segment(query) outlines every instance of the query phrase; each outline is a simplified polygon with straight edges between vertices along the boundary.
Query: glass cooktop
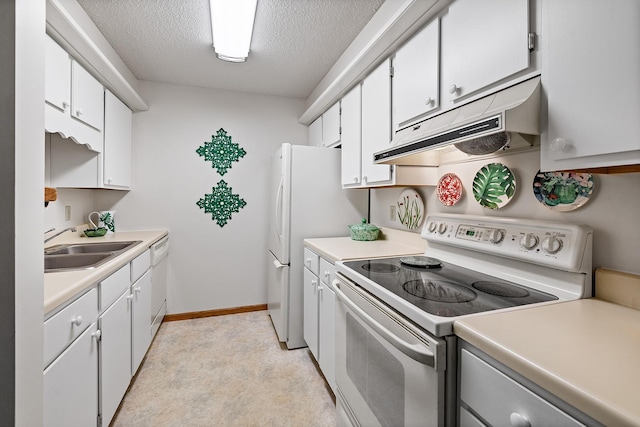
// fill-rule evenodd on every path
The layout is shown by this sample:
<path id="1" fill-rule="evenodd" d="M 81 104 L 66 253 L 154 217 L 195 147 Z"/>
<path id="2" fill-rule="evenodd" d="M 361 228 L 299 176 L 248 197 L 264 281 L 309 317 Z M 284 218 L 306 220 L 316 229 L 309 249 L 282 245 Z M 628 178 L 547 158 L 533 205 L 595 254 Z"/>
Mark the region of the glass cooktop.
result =
<path id="1" fill-rule="evenodd" d="M 487 275 L 426 257 L 400 257 L 371 260 L 347 261 L 344 265 L 373 282 L 428 313 L 445 317 L 451 317 L 553 300 L 558 300 L 555 296 Z"/>

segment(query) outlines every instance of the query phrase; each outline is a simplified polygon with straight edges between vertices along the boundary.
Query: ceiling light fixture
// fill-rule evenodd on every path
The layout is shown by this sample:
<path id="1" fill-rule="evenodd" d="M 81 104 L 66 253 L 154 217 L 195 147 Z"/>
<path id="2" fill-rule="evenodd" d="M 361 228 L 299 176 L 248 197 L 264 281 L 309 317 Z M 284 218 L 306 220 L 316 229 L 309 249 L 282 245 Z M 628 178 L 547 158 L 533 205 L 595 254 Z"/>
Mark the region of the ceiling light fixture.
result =
<path id="1" fill-rule="evenodd" d="M 252 35 L 257 3 L 257 0 L 210 0 L 210 6 L 213 40 L 213 46 L 217 56 L 219 59 L 231 62 L 244 62 L 248 56 Z"/>

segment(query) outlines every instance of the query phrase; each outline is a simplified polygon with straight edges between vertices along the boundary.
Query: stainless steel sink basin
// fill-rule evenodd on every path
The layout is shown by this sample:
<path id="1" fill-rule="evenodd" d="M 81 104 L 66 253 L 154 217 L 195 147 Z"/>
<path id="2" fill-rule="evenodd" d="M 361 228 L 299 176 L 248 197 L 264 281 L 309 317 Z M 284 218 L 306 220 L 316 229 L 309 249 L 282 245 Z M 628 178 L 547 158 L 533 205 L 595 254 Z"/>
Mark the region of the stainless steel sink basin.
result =
<path id="1" fill-rule="evenodd" d="M 124 242 L 106 242 L 79 244 L 68 244 L 52 246 L 44 250 L 45 273 L 50 272 L 75 270 L 95 268 L 115 257 L 130 248 L 142 242 L 140 241 L 128 241 Z"/>
<path id="2" fill-rule="evenodd" d="M 126 241 L 124 242 L 101 242 L 97 243 L 75 244 L 58 245 L 45 249 L 45 255 L 72 254 L 79 254 L 100 253 L 121 251 L 140 243 L 140 241 Z"/>

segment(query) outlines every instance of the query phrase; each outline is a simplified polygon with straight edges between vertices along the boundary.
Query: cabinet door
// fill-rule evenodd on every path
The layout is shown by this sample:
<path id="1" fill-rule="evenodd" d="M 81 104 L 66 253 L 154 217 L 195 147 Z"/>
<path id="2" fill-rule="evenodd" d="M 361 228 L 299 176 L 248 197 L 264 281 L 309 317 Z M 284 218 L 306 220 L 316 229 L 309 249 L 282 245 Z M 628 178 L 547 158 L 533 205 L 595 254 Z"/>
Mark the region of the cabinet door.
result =
<path id="1" fill-rule="evenodd" d="M 397 51 L 393 63 L 394 70 L 393 77 L 393 94 L 394 124 L 396 128 L 401 127 L 423 116 L 439 107 L 439 40 L 440 30 L 439 19 L 436 18 Z"/>
<path id="2" fill-rule="evenodd" d="M 313 146 L 322 146 L 322 115 L 309 125 L 308 132 L 308 136 L 309 140 L 308 145 Z"/>
<path id="3" fill-rule="evenodd" d="M 451 102 L 475 92 L 529 67 L 530 55 L 528 47 L 529 19 L 529 7 L 528 0 L 457 0 L 449 6 L 448 13 L 442 17 L 442 90 L 446 99 Z"/>
<path id="4" fill-rule="evenodd" d="M 319 293 L 319 364 L 325 378 L 334 392 L 336 391 L 335 376 L 335 292 L 327 284 L 322 284 Z"/>
<path id="5" fill-rule="evenodd" d="M 323 114 L 322 119 L 322 146 L 329 147 L 337 145 L 340 141 L 340 102 L 336 102 L 332 107 Z"/>
<path id="6" fill-rule="evenodd" d="M 43 372 L 43 425 L 55 427 L 61 426 L 70 427 L 80 427 L 93 426 L 97 425 L 98 407 L 98 345 L 96 339 L 96 324 L 94 323 L 81 335 Z"/>
<path id="7" fill-rule="evenodd" d="M 104 93 L 103 86 L 81 66 L 76 62 L 72 60 L 72 103 L 71 116 L 98 130 L 103 130 L 104 112 Z"/>
<path id="8" fill-rule="evenodd" d="M 541 139 L 541 168 L 545 171 L 636 164 L 640 163 L 640 81 L 640 3 L 636 0 L 621 0 L 611 4 L 606 2 L 591 0 L 587 1 L 573 0 L 555 1 L 542 1 L 542 15 L 544 35 L 542 49 L 542 81 L 548 105 L 547 124 L 543 128 Z"/>
<path id="9" fill-rule="evenodd" d="M 373 154 L 388 147 L 391 140 L 391 92 L 390 61 L 386 60 L 364 79 L 362 87 L 362 186 L 390 183 L 391 179 L 391 166 L 373 164 Z"/>
<path id="10" fill-rule="evenodd" d="M 100 410 L 103 425 L 109 425 L 129 385 L 131 377 L 131 301 L 129 289 L 99 317 L 99 326 L 102 333 L 100 349 Z"/>
<path id="11" fill-rule="evenodd" d="M 105 187 L 130 188 L 131 184 L 132 163 L 131 159 L 132 155 L 131 133 L 132 127 L 132 113 L 130 109 L 110 92 L 105 90 L 105 109 L 103 165 L 103 180 Z"/>
<path id="12" fill-rule="evenodd" d="M 303 336 L 313 356 L 318 360 L 318 285 L 319 283 L 318 278 L 305 267 L 304 269 L 303 286 Z"/>
<path id="13" fill-rule="evenodd" d="M 341 143 L 341 178 L 343 187 L 355 187 L 360 186 L 361 176 L 361 86 L 357 85 L 341 99 L 342 114 L 341 123 L 342 128 Z"/>
<path id="14" fill-rule="evenodd" d="M 147 272 L 131 286 L 131 294 L 133 298 L 132 329 L 132 365 L 131 376 L 135 375 L 151 343 L 151 285 L 151 270 L 147 270 Z"/>
<path id="15" fill-rule="evenodd" d="M 70 107 L 71 99 L 71 59 L 67 52 L 52 39 L 47 35 L 45 49 L 45 101 L 49 104 L 57 108 L 62 111 L 66 111 Z"/>

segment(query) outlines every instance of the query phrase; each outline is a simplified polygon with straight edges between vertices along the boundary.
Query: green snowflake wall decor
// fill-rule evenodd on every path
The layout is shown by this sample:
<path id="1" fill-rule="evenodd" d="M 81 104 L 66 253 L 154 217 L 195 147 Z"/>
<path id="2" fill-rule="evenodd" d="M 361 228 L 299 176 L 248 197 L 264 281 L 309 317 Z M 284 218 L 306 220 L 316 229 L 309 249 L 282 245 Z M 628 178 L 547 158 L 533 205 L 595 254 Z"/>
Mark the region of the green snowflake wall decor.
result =
<path id="1" fill-rule="evenodd" d="M 237 144 L 232 142 L 232 139 L 223 128 L 220 128 L 215 135 L 212 135 L 212 140 L 199 147 L 196 151 L 199 155 L 205 158 L 205 161 L 212 161 L 212 168 L 216 168 L 218 172 L 222 177 L 232 166 L 232 162 L 237 161 L 245 155 L 246 151 Z"/>
<path id="2" fill-rule="evenodd" d="M 224 227 L 230 219 L 233 212 L 238 213 L 240 209 L 246 206 L 246 202 L 236 194 L 232 194 L 232 189 L 224 180 L 220 180 L 217 184 L 217 186 L 212 188 L 212 194 L 207 194 L 196 203 L 198 207 L 205 210 L 205 213 L 212 213 L 212 220 L 216 221 L 220 227 Z"/>

